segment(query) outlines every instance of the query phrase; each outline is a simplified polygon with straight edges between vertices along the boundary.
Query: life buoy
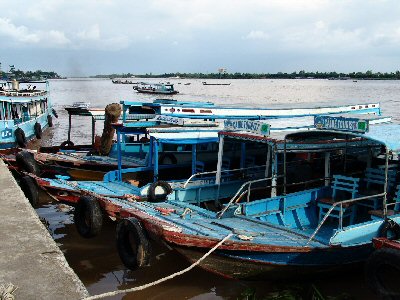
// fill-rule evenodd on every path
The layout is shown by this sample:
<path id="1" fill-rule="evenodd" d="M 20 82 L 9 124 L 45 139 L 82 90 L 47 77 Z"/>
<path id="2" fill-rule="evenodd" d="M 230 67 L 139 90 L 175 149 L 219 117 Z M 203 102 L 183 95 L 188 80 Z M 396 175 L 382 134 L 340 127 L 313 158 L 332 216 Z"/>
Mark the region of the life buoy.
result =
<path id="1" fill-rule="evenodd" d="M 49 113 L 49 115 L 47 115 L 47 122 L 49 127 L 53 127 L 53 122 L 52 117 Z"/>
<path id="2" fill-rule="evenodd" d="M 172 193 L 172 189 L 168 182 L 162 181 L 161 180 L 153 183 L 149 186 L 147 194 L 149 203 L 150 202 L 160 202 L 166 200 L 168 194 Z M 162 189 L 162 193 L 160 193 L 160 189 Z"/>
<path id="3" fill-rule="evenodd" d="M 24 150 L 17 153 L 15 157 L 16 158 L 16 162 L 19 168 L 22 170 L 35 175 L 40 175 L 40 169 L 36 161 L 35 160 L 34 155 L 30 152 Z"/>
<path id="4" fill-rule="evenodd" d="M 74 215 L 74 222 L 78 232 L 81 236 L 87 238 L 91 238 L 97 236 L 101 230 L 103 222 L 103 217 L 101 209 L 99 204 L 97 200 L 93 198 L 86 196 L 81 196 L 75 208 Z"/>
<path id="5" fill-rule="evenodd" d="M 38 187 L 34 179 L 29 176 L 25 176 L 21 178 L 20 182 L 20 186 L 22 191 L 33 207 L 37 207 L 39 202 L 39 194 Z"/>
<path id="6" fill-rule="evenodd" d="M 145 231 L 141 223 L 138 219 L 132 217 L 121 220 L 118 224 L 116 231 L 116 240 L 118 252 L 121 260 L 126 267 L 132 270 L 148 265 L 150 260 L 151 250 L 151 246 L 149 240 Z"/>
<path id="7" fill-rule="evenodd" d="M 392 240 L 396 240 L 400 238 L 400 225 L 396 222 L 390 219 L 386 219 L 388 220 L 385 220 L 379 229 L 378 235 L 380 236 L 378 237 L 384 237 Z"/>
<path id="8" fill-rule="evenodd" d="M 20 128 L 18 127 L 14 132 L 14 133 L 16 140 L 17 143 L 19 147 L 24 148 L 27 146 L 27 140 L 24 131 Z"/>
<path id="9" fill-rule="evenodd" d="M 61 148 L 65 147 L 69 147 L 74 146 L 74 143 L 71 141 L 67 141 L 69 140 L 62 142 L 60 146 Z"/>
<path id="10" fill-rule="evenodd" d="M 400 274 L 400 251 L 395 249 L 389 248 L 382 248 L 373 252 L 368 259 L 365 266 L 365 278 L 368 285 L 380 298 L 385 299 L 396 299 L 400 296 L 400 292 L 398 288 L 391 289 L 391 287 L 397 287 L 396 282 Z M 388 283 L 387 280 L 393 280 L 393 283 Z"/>
<path id="11" fill-rule="evenodd" d="M 159 158 L 159 164 L 177 164 L 177 160 L 175 156 L 173 154 L 169 153 L 164 153 L 166 154 L 162 154 Z"/>
<path id="12" fill-rule="evenodd" d="M 40 123 L 36 122 L 34 125 L 34 129 L 35 135 L 37 139 L 41 139 L 42 137 L 42 128 Z"/>
<path id="13" fill-rule="evenodd" d="M 58 117 L 58 115 L 55 109 L 53 107 L 52 112 L 52 113 L 57 119 Z"/>

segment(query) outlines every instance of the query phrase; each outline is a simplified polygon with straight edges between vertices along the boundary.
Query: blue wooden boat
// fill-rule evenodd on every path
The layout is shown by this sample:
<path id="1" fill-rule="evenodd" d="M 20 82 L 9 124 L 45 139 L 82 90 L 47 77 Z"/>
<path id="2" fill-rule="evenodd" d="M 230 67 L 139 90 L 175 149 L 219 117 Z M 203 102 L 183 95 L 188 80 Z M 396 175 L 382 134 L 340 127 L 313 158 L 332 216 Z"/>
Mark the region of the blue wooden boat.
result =
<path id="1" fill-rule="evenodd" d="M 43 129 L 53 125 L 52 118 L 53 111 L 50 98 L 49 81 L 41 81 L 19 82 L 14 80 L 10 81 L 0 82 L 0 150 L 9 149 L 18 147 L 25 148 L 28 141 L 34 138 L 41 138 Z M 45 85 L 45 88 L 40 88 L 40 85 Z"/>
<path id="2" fill-rule="evenodd" d="M 131 268 L 141 266 L 144 260 L 136 260 L 135 253 L 143 250 L 148 236 L 163 241 L 181 253 L 192 262 L 198 259 L 228 235 L 233 234 L 218 249 L 199 264 L 204 268 L 230 277 L 251 278 L 277 275 L 273 271 L 280 268 L 279 274 L 299 274 L 305 272 L 316 272 L 365 260 L 372 250 L 371 239 L 378 236 L 391 236 L 392 227 L 387 224 L 400 223 L 400 195 L 397 174 L 400 126 L 396 124 L 383 124 L 370 126 L 368 118 L 357 118 L 324 116 L 315 118 L 316 127 L 320 130 L 289 133 L 283 137 L 283 148 L 274 146 L 271 150 L 273 159 L 272 176 L 267 175 L 261 188 L 255 185 L 256 180 L 249 181 L 241 187 L 229 202 L 225 203 L 220 211 L 211 211 L 176 199 L 158 203 L 124 202 L 108 198 L 103 200 L 103 206 L 113 205 L 119 216 L 125 219 L 118 224 L 117 237 L 119 252 L 124 263 Z M 268 144 L 272 137 L 246 132 L 223 132 L 224 139 L 234 138 L 240 142 Z M 130 233 L 135 237 L 135 248 L 125 241 Z M 217 181 L 221 180 L 221 162 L 218 162 Z M 304 171 L 306 165 L 310 165 L 312 171 L 307 177 Z M 302 177 L 296 178 L 298 172 Z"/>
<path id="3" fill-rule="evenodd" d="M 118 155 L 115 166 L 117 170 L 106 173 L 103 181 L 67 181 L 65 176 L 56 176 L 56 179 L 40 178 L 31 173 L 30 176 L 36 180 L 37 184 L 53 196 L 59 200 L 72 203 L 76 203 L 79 199 L 81 192 L 93 192 L 97 194 L 102 195 L 125 198 L 140 195 L 141 187 L 149 182 L 157 182 L 168 179 L 180 179 L 189 177 L 192 173 L 196 171 L 196 160 L 200 159 L 211 167 L 216 164 L 217 154 L 217 149 L 218 131 L 207 127 L 202 130 L 192 131 L 186 133 L 172 132 L 149 133 L 149 149 L 143 157 L 126 157 L 122 156 L 124 143 L 120 141 L 125 139 L 125 135 L 131 133 L 136 133 L 136 123 L 129 123 L 124 125 L 120 124 L 115 124 L 117 135 L 117 148 Z M 128 160 L 136 163 L 136 167 L 124 168 L 124 161 Z"/>

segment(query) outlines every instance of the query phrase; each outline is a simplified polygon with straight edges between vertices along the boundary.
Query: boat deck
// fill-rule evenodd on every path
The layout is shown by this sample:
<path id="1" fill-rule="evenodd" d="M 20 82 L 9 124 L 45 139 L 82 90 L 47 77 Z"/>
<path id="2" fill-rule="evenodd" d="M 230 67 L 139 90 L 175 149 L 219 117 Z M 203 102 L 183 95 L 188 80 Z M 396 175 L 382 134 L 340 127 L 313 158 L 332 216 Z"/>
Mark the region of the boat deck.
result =
<path id="1" fill-rule="evenodd" d="M 124 209 L 134 209 L 142 211 L 151 216 L 164 221 L 173 223 L 182 233 L 189 235 L 196 235 L 210 238 L 220 240 L 230 233 L 236 234 L 230 238 L 229 241 L 240 242 L 244 242 L 261 245 L 269 245 L 287 247 L 305 247 L 314 229 L 298 231 L 250 218 L 241 216 L 235 216 L 225 217 L 218 219 L 216 213 L 200 208 L 196 206 L 179 202 L 171 201 L 160 203 L 156 203 L 136 202 L 132 203 L 117 199 L 110 199 L 110 201 L 120 206 Z M 331 236 L 334 229 L 328 225 L 319 232 L 314 240 L 310 242 L 308 246 L 313 247 L 326 247 L 330 244 L 327 237 Z"/>

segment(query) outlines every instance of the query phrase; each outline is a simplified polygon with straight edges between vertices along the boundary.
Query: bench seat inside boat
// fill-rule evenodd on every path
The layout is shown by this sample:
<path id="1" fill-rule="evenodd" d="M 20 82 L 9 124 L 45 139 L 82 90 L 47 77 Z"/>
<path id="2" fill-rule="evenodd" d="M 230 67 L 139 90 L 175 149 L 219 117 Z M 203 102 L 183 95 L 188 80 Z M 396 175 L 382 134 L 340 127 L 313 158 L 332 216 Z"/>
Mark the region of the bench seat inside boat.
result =
<path id="1" fill-rule="evenodd" d="M 305 229 L 316 225 L 317 219 L 317 211 L 315 208 L 315 200 L 326 194 L 329 188 L 322 187 L 289 194 L 282 196 L 278 196 L 246 203 L 242 204 L 242 211 L 243 215 L 261 220 L 270 222 L 274 224 L 281 225 L 291 228 Z"/>

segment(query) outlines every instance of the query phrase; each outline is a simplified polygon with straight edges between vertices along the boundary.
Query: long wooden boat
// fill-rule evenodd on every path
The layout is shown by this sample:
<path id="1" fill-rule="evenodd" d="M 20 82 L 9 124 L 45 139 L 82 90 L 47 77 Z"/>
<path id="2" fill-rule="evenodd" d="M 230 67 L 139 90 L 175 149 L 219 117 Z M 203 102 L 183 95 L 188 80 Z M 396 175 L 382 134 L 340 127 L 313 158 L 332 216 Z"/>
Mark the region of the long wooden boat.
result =
<path id="1" fill-rule="evenodd" d="M 400 193 L 395 170 L 389 168 L 393 163 L 398 164 L 400 125 L 388 124 L 369 126 L 368 119 L 336 118 L 327 116 L 316 118 L 317 131 L 303 131 L 287 134 L 284 138 L 283 150 L 273 150 L 273 157 L 280 154 L 284 164 L 282 170 L 276 167 L 272 171 L 272 176 L 263 180 L 272 183 L 262 189 L 251 185 L 258 181 L 250 181 L 239 189 L 234 197 L 216 213 L 176 199 L 160 203 L 118 203 L 111 199 L 104 199 L 104 206 L 113 205 L 118 208 L 118 216 L 126 218 L 119 224 L 117 235 L 121 257 L 126 265 L 133 267 L 140 266 L 140 262 L 128 259 L 125 239 L 128 232 L 141 237 L 146 235 L 165 242 L 194 262 L 229 235 L 229 239 L 199 264 L 204 268 L 230 277 L 243 278 L 254 278 L 277 275 L 271 271 L 280 269 L 282 274 L 296 271 L 296 275 L 305 272 L 316 272 L 365 260 L 372 251 L 372 238 L 379 236 L 391 236 L 392 227 L 387 222 L 400 223 Z M 306 178 L 303 172 L 301 182 L 291 182 L 289 164 L 301 163 L 296 166 L 297 173 L 302 170 L 306 161 L 312 168 L 311 176 L 320 175 L 319 184 L 315 185 L 314 177 Z M 268 143 L 270 137 L 246 133 L 232 134 L 240 142 L 255 142 Z M 277 173 L 281 173 L 284 177 L 279 180 Z M 136 238 L 136 243 L 144 242 Z M 219 162 L 217 172 L 221 171 Z M 320 145 L 329 145 L 321 149 Z M 227 131 L 224 136 L 230 136 Z"/>
<path id="2" fill-rule="evenodd" d="M 52 116 L 56 114 L 52 107 L 50 96 L 49 81 L 41 81 L 19 82 L 14 80 L 12 81 L 0 82 L 0 150 L 16 148 L 17 147 L 25 148 L 28 141 L 34 138 L 40 139 L 42 135 L 42 131 L 46 128 L 53 125 Z M 46 86 L 40 89 L 41 84 Z"/>
<path id="3" fill-rule="evenodd" d="M 125 121 L 129 114 L 150 114 L 177 117 L 208 119 L 264 119 L 285 118 L 331 114 L 343 114 L 347 113 L 364 114 L 370 114 L 381 115 L 380 103 L 368 103 L 348 105 L 330 106 L 300 107 L 283 108 L 259 107 L 242 107 L 216 105 L 210 102 L 191 102 L 179 101 L 171 99 L 159 99 L 148 103 L 142 102 L 120 101 L 123 106 L 123 120 Z"/>

